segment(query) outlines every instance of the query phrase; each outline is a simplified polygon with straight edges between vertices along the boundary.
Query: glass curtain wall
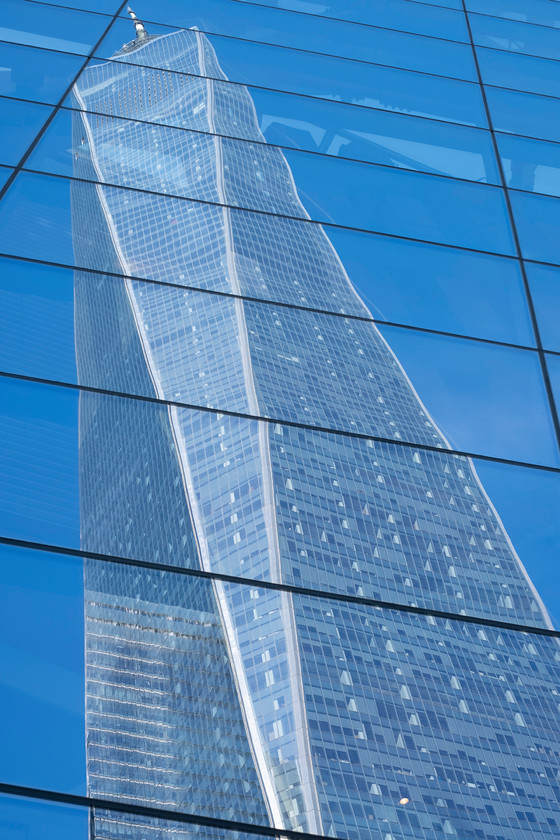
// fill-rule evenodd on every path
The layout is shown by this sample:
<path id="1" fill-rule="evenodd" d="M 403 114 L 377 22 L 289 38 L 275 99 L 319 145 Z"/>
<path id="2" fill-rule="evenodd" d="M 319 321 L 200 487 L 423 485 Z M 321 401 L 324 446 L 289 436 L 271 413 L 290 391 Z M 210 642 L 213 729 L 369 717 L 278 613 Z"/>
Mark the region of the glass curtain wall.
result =
<path id="1" fill-rule="evenodd" d="M 0 143 L 0 458 L 4 479 L 0 499 L 3 648 L 0 825 L 7 839 L 152 840 L 314 836 L 356 840 L 553 840 L 560 827 L 560 530 L 557 513 L 560 500 L 560 345 L 556 328 L 560 311 L 560 137 L 556 136 L 560 21 L 553 0 L 453 0 L 439 5 L 403 0 L 333 2 L 216 0 L 56 3 L 4 0 L 1 38 L 0 106 L 7 129 Z"/>

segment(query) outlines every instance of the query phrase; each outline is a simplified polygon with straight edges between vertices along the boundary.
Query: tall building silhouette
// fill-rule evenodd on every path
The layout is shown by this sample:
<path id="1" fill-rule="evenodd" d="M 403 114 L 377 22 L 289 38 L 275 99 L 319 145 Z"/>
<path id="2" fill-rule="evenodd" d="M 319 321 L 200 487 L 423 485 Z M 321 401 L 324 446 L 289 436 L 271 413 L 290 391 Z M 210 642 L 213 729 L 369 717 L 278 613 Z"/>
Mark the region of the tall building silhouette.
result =
<path id="1" fill-rule="evenodd" d="M 195 29 L 151 37 L 137 21 L 137 37 L 109 61 L 85 69 L 74 89 L 75 175 L 86 180 L 73 183 L 73 223 L 76 263 L 123 275 L 123 280 L 75 271 L 75 319 L 79 382 L 216 410 L 205 411 L 82 393 L 80 409 L 81 546 L 87 550 L 250 578 L 546 627 L 550 621 L 469 459 L 454 455 L 375 324 L 343 315 L 369 316 L 323 227 L 309 221 L 282 150 L 265 144 L 248 89 L 228 82 L 209 39 Z M 553 743 L 558 741 L 557 698 L 550 693 L 550 674 L 560 675 L 558 648 L 545 638 L 354 604 L 89 560 L 85 563 L 88 785 L 91 794 L 245 821 L 363 840 L 542 837 L 560 818 L 560 794 Z M 96 812 L 91 825 L 94 838 L 137 837 L 138 821 Z M 245 300 L 242 296 L 285 300 L 288 288 L 298 306 L 330 309 L 336 315 Z M 318 430 L 318 426 L 369 435 L 395 443 Z M 156 128 L 147 121 L 189 125 L 197 131 Z M 141 836 L 167 836 L 165 827 L 152 824 Z M 421 450 L 398 444 L 410 440 L 437 448 Z M 227 139 L 241 123 L 246 141 Z M 193 293 L 192 287 L 231 295 Z"/>

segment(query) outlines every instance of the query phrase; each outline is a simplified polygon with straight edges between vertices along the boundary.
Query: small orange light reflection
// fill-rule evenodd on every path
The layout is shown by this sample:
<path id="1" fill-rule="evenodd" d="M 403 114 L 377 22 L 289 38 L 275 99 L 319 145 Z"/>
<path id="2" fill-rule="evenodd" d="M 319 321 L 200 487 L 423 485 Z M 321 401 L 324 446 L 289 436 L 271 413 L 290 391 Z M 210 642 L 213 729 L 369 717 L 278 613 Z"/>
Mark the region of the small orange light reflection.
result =
<path id="1" fill-rule="evenodd" d="M 404 805 L 405 805 L 409 802 L 409 798 L 405 797 L 404 797 L 400 799 L 399 804 Z"/>

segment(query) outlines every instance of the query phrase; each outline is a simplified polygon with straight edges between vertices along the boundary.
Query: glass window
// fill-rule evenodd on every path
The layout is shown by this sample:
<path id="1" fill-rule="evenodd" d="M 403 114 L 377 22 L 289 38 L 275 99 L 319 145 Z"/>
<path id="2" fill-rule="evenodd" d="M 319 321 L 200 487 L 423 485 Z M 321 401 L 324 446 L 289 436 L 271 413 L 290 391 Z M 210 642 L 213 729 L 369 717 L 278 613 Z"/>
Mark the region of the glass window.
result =
<path id="1" fill-rule="evenodd" d="M 0 829 L 5 840 L 19 840 L 40 837 L 44 840 L 86 840 L 89 836 L 89 809 L 0 794 Z M 58 754 L 60 747 L 60 732 L 57 732 L 56 752 L 50 755 L 51 765 L 53 754 Z M 29 683 L 33 681 L 33 670 L 26 674 Z"/>
<path id="2" fill-rule="evenodd" d="M 470 83 L 397 69 L 244 41 L 187 30 L 172 30 L 152 25 L 153 34 L 166 34 L 169 38 L 164 42 L 155 38 L 132 52 L 115 52 L 130 36 L 130 23 L 122 21 L 111 29 L 110 42 L 103 45 L 103 57 L 119 59 L 123 74 L 125 64 L 143 64 L 186 74 L 223 78 L 244 84 L 251 84 L 360 105 L 438 118 L 450 121 L 484 126 L 486 122 L 478 86 Z M 96 71 L 103 74 L 106 70 Z"/>
<path id="3" fill-rule="evenodd" d="M 97 15 L 47 4 L 35 3 L 31 12 L 27 4 L 18 0 L 4 0 L 2 7 L 2 24 L 0 28 L 0 40 L 84 55 L 88 54 L 110 22 L 110 17 L 103 15 Z"/>
<path id="4" fill-rule="evenodd" d="M 232 3 L 228 0 L 208 0 L 202 8 L 192 0 L 162 0 L 157 11 L 158 20 L 166 24 L 188 28 L 196 27 L 204 32 L 240 38 L 365 61 L 474 80 L 476 76 L 470 47 L 434 37 L 426 38 L 417 35 L 337 20 L 274 9 L 262 6 L 249 6 Z M 151 26 L 145 22 L 154 18 L 153 4 L 140 0 L 135 5 L 135 13 L 144 20 L 149 32 Z M 109 33 L 104 49 L 123 46 L 116 37 Z M 129 39 L 135 34 L 130 19 L 127 23 Z M 120 23 L 117 28 L 120 37 L 125 24 Z"/>
<path id="5" fill-rule="evenodd" d="M 326 163 L 350 164 L 339 169 L 317 165 L 326 159 L 306 156 L 305 165 L 294 166 L 294 157 L 290 161 L 300 195 L 317 220 L 337 218 L 339 223 L 358 224 L 392 234 L 512 254 L 513 246 L 502 193 L 496 188 L 377 167 L 373 167 L 366 181 L 348 161 L 330 161 Z M 21 172 L 0 206 L 0 228 L 6 253 L 87 267 L 102 271 L 123 272 L 123 256 L 108 240 L 104 249 L 94 249 L 95 234 L 108 238 L 107 220 L 99 210 L 99 196 L 95 184 Z M 187 243 L 199 228 L 220 230 L 224 226 L 220 206 L 106 187 L 102 194 L 123 223 L 128 212 L 172 215 L 161 221 L 165 235 L 163 239 L 161 224 L 126 228 L 119 236 L 126 238 L 126 274 L 168 281 L 178 277 L 179 283 L 228 290 L 229 283 L 217 266 L 210 270 L 201 255 L 188 249 Z M 289 232 L 319 246 L 329 248 L 328 225 L 323 229 L 304 221 L 302 227 L 280 215 L 256 214 L 233 208 L 230 215 L 239 247 L 245 248 L 251 237 L 260 237 L 261 247 L 253 250 L 253 265 L 257 265 L 265 245 L 264 237 L 272 237 L 275 243 L 284 242 Z M 254 285 L 265 289 L 267 284 L 242 261 L 247 289 Z M 179 230 L 188 238 L 172 253 L 165 254 L 170 242 L 178 243 Z M 292 207 L 303 217 L 306 211 L 295 194 Z M 272 284 L 279 281 L 274 265 L 265 271 Z M 371 203 L 372 191 L 388 198 L 383 204 Z M 147 252 L 137 241 L 153 241 L 154 252 Z M 285 259 L 296 259 L 293 243 L 286 252 Z M 188 264 L 194 269 L 188 277 L 180 268 Z M 22 223 L 28 233 L 25 243 L 21 241 Z M 313 298 L 318 293 L 312 284 L 306 283 Z M 70 197 L 73 192 L 77 203 L 71 212 Z M 352 184 L 354 195 L 348 194 L 348 183 Z"/>
<path id="6" fill-rule="evenodd" d="M 380 325 L 380 329 L 409 377 L 418 396 L 445 437 L 453 448 L 504 458 L 544 464 L 559 464 L 557 449 L 537 354 L 532 352 L 446 337 L 420 333 L 400 328 Z"/>
<path id="7" fill-rule="evenodd" d="M 553 27 L 560 27 L 560 12 L 550 0 L 467 0 L 467 10 L 474 12 L 512 19 L 518 21 L 533 23 Z"/>
<path id="8" fill-rule="evenodd" d="M 486 91 L 494 128 L 498 131 L 502 131 L 555 141 L 558 140 L 557 122 L 560 118 L 560 99 L 556 99 L 547 97 L 487 87 Z"/>
<path id="9" fill-rule="evenodd" d="M 213 126 L 204 125 L 195 114 L 189 126 L 189 111 L 185 110 L 179 115 L 161 114 L 162 120 L 181 128 L 214 129 L 226 135 L 293 148 L 318 152 L 335 157 L 351 158 L 368 162 L 494 184 L 500 183 L 489 132 L 365 108 L 326 103 L 320 100 L 252 88 L 249 94 L 256 111 L 258 123 L 237 120 Z M 33 157 L 34 167 L 69 175 L 74 171 L 71 132 L 72 114 L 63 112 L 59 113 Z M 115 134 L 125 135 L 126 131 L 151 137 L 153 141 L 168 138 L 181 139 L 181 135 L 159 128 L 143 128 L 137 123 L 130 125 L 113 118 L 106 120 L 107 129 L 113 126 Z M 225 94 L 235 96 L 239 88 L 225 82 Z"/>
<path id="10" fill-rule="evenodd" d="M 375 365 L 394 364 L 375 328 L 366 321 L 248 301 L 241 304 L 232 298 L 116 277 L 3 259 L 0 286 L 0 369 L 8 372 L 147 396 L 159 396 L 173 401 L 253 414 L 243 385 L 241 345 L 235 328 L 241 312 L 251 336 L 250 347 L 253 369 L 268 382 L 261 390 L 260 413 L 285 420 L 386 436 L 392 429 L 370 409 L 362 415 L 351 407 L 353 389 L 360 389 L 364 399 L 377 403 L 377 384 L 369 374 Z M 485 256 L 435 252 L 435 247 L 389 241 L 380 241 L 368 255 L 377 259 L 378 272 L 369 280 L 379 305 L 403 306 L 402 299 L 433 309 L 436 320 L 439 300 L 440 325 L 448 325 L 456 309 L 471 310 L 471 320 L 505 321 L 510 313 L 529 329 L 516 265 Z M 129 299 L 142 315 L 144 344 L 152 333 L 162 336 L 149 352 L 160 372 L 160 386 L 156 394 L 151 378 L 141 375 L 143 352 Z M 446 276 L 465 255 L 466 263 L 459 271 L 480 270 L 480 297 L 470 283 L 455 291 L 449 283 L 449 300 L 445 300 Z M 325 405 L 315 393 L 315 383 L 320 380 L 345 406 L 343 411 Z M 281 397 L 283 376 L 300 395 L 295 401 Z M 100 357 L 96 366 L 83 363 L 84 355 L 95 353 Z M 102 328 L 95 329 L 93 313 L 104 312 Z M 121 363 L 122 346 L 129 347 L 126 366 Z M 494 282 L 495 292 L 489 295 L 484 285 Z M 278 359 L 292 359 L 293 365 L 278 365 Z M 337 361 L 337 377 L 330 372 L 334 357 Z M 229 367 L 230 377 L 225 383 L 222 371 Z M 398 270 L 403 275 L 411 275 L 399 285 Z M 349 240 L 344 246 L 360 245 L 359 240 Z M 356 361 L 356 341 L 361 350 Z M 213 330 L 201 329 L 208 322 Z M 363 306 L 364 320 L 370 314 Z M 489 316 L 496 308 L 499 317 Z M 396 262 L 390 273 L 392 255 Z M 240 376 L 233 376 L 237 364 Z M 379 307 L 371 305 L 375 316 Z M 222 339 L 216 343 L 216 330 Z"/>
<path id="11" fill-rule="evenodd" d="M 540 620 L 520 574 L 513 544 L 530 573 L 541 579 L 554 560 L 559 538 L 557 518 L 542 518 L 558 503 L 559 473 L 512 467 L 503 470 L 437 449 L 430 450 L 275 423 L 179 407 L 172 410 L 153 402 L 1 378 L 2 396 L 2 466 L 9 489 L 1 497 L 2 534 L 7 537 L 137 560 L 211 571 L 250 579 L 277 580 L 279 566 L 282 582 L 327 591 L 531 624 Z M 442 442 L 441 434 L 425 413 L 413 420 L 403 401 L 399 426 L 415 425 L 415 437 Z M 262 470 L 262 457 L 269 459 L 279 554 L 271 557 L 266 521 L 270 488 Z M 395 435 L 396 397 L 381 385 L 384 402 L 374 412 L 386 411 L 387 435 Z M 543 594 L 558 620 L 558 576 L 551 572 L 550 594 Z M 500 601 L 495 575 L 514 587 L 513 600 Z M 454 565 L 465 586 L 457 587 L 447 567 Z M 180 475 L 188 474 L 188 502 Z M 205 555 L 199 558 L 197 546 L 202 539 Z M 506 435 L 514 424 L 503 419 Z M 190 509 L 198 530 L 195 542 Z M 540 419 L 532 428 L 538 435 Z"/>
<path id="12" fill-rule="evenodd" d="M 351 231 L 333 230 L 329 236 L 353 283 L 376 319 L 421 326 L 426 328 L 530 345 L 534 343 L 519 267 L 515 261 L 428 244 L 385 237 L 367 236 Z"/>
<path id="13" fill-rule="evenodd" d="M 0 137 L 0 163 L 16 165 L 50 114 L 51 109 L 45 106 L 31 104 L 14 100 L 0 98 L 0 118 L 4 127 L 4 132 Z"/>
<path id="14" fill-rule="evenodd" d="M 560 316 L 560 271 L 554 268 L 526 263 L 526 269 L 542 342 L 545 348 L 556 351 L 560 351 L 560 338 L 558 327 Z"/>
<path id="15" fill-rule="evenodd" d="M 9 168 L 2 165 L 0 168 L 0 188 L 3 187 L 10 176 L 13 170 L 12 168 Z"/>
<path id="16" fill-rule="evenodd" d="M 558 196 L 560 195 L 560 144 L 498 134 L 497 139 L 508 186 L 518 189 Z"/>
<path id="17" fill-rule="evenodd" d="M 334 0 L 319 4 L 302 0 L 272 0 L 268 3 L 258 2 L 260 6 L 281 8 L 309 14 L 314 19 L 321 15 L 338 20 L 333 21 L 333 26 L 339 26 L 341 20 L 349 20 L 370 25 L 413 32 L 434 37 L 446 38 L 457 41 L 469 41 L 464 16 L 456 11 L 451 11 L 440 6 L 417 3 L 413 5 L 407 0 L 377 0 L 375 4 L 362 0 L 349 3 L 344 0 Z M 156 16 L 160 22 L 171 22 L 171 19 L 161 14 L 155 14 L 151 7 L 142 12 L 150 20 Z M 184 20 L 176 18 L 174 22 L 178 25 L 188 25 Z M 178 4 L 174 1 L 175 16 Z M 249 9 L 256 4 L 251 2 Z M 179 8 L 184 9 L 184 4 Z"/>
<path id="18" fill-rule="evenodd" d="M 560 263 L 560 202 L 554 198 L 511 191 L 510 195 L 520 242 L 523 254 L 526 258 L 545 262 Z"/>
<path id="19" fill-rule="evenodd" d="M 146 96 L 139 104 L 134 115 L 142 120 L 183 128 L 196 129 L 243 139 L 255 140 L 339 156 L 481 181 L 497 183 L 498 179 L 492 144 L 488 132 L 424 118 L 418 119 L 405 114 L 346 104 L 220 81 L 212 81 L 212 91 L 215 98 L 238 107 L 244 98 L 252 105 L 251 120 L 236 114 L 233 119 L 209 121 L 208 114 L 198 107 L 199 101 L 178 110 L 162 110 Z M 108 100 L 83 84 L 84 77 L 76 90 L 84 91 L 80 101 L 75 94 L 67 100 L 67 104 L 114 116 L 133 117 L 127 99 L 115 96 Z M 170 78 L 162 71 L 152 70 L 149 75 L 158 84 L 170 84 Z M 126 72 L 143 84 L 147 83 L 146 70 L 137 68 Z M 194 99 L 205 81 L 191 77 L 189 85 Z M 119 81 L 122 63 L 105 64 L 105 72 L 113 68 Z"/>
<path id="20" fill-rule="evenodd" d="M 19 97 L 52 104 L 56 104 L 83 64 L 83 58 L 55 52 L 12 44 L 0 43 L 0 61 L 2 65 L 0 72 L 0 95 Z"/>
<path id="21" fill-rule="evenodd" d="M 560 411 L 560 357 L 556 355 L 548 354 L 546 362 L 554 395 L 557 411 Z"/>
<path id="22" fill-rule="evenodd" d="M 284 147 L 320 152 L 326 159 L 323 165 L 332 157 L 353 158 L 406 170 L 414 169 L 429 174 L 449 175 L 484 183 L 499 183 L 492 143 L 488 132 L 365 109 L 349 109 L 355 129 L 335 129 L 339 110 L 316 100 L 295 97 L 302 119 L 282 100 L 280 114 L 274 115 L 263 112 L 259 128 L 254 122 L 244 124 L 245 134 L 253 134 L 252 140 L 259 144 L 255 153 L 261 160 L 281 158 L 278 149 L 266 150 L 266 140 Z M 97 143 L 86 142 L 87 134 L 96 132 L 100 127 L 99 116 L 78 116 L 76 112 L 63 110 L 57 114 L 29 161 L 30 168 L 71 176 L 78 170 L 76 155 L 91 154 L 95 150 L 107 169 L 107 159 L 123 157 L 122 149 L 126 146 L 127 162 L 120 167 L 110 166 L 113 183 L 142 185 L 162 191 L 162 161 L 151 160 L 159 148 L 174 149 L 164 157 L 169 171 L 172 156 L 177 163 L 188 149 L 203 149 L 214 141 L 204 135 L 192 134 L 189 129 L 183 133 L 174 128 L 106 117 Z M 221 141 L 241 158 L 250 153 L 254 146 L 229 140 Z M 318 111 L 319 124 L 304 119 L 304 115 L 312 116 Z M 139 184 L 131 178 L 133 167 L 140 176 Z M 173 184 L 175 191 L 182 183 L 174 173 Z M 220 127 L 228 135 L 229 123 Z M 198 128 L 214 128 L 198 124 Z M 158 177 L 150 179 L 150 171 Z M 286 116 L 291 110 L 293 118 Z M 277 94 L 281 101 L 284 95 Z"/>
<path id="23" fill-rule="evenodd" d="M 534 93 L 560 97 L 560 78 L 558 72 L 558 62 L 551 60 L 478 47 L 477 54 L 483 80 L 487 84 L 501 86 Z"/>
<path id="24" fill-rule="evenodd" d="M 0 578 L 3 594 L 3 606 L 0 618 L 3 664 L 0 698 L 0 710 L 6 725 L 2 727 L 0 758 L 0 780 L 7 783 L 86 795 L 85 737 L 83 564 L 75 558 L 46 554 L 0 545 Z M 42 832 L 14 836 L 44 836 Z M 0 817 L 3 838 L 6 826 Z"/>
<path id="25" fill-rule="evenodd" d="M 560 58 L 560 35 L 552 29 L 515 21 L 495 18 L 484 15 L 471 14 L 469 17 L 474 40 L 476 44 L 488 47 L 556 59 Z"/>

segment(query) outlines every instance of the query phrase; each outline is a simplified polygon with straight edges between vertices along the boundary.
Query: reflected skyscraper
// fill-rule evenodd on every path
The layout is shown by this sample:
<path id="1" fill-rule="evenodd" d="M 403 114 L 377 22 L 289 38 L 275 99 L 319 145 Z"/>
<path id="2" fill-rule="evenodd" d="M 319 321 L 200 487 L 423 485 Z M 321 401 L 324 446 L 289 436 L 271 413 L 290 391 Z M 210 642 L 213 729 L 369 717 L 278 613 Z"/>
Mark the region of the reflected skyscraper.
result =
<path id="1" fill-rule="evenodd" d="M 151 37 L 137 21 L 137 37 L 109 61 L 86 68 L 74 90 L 75 175 L 100 183 L 73 182 L 73 222 L 76 261 L 126 278 L 75 272 L 75 316 L 80 381 L 130 393 L 150 394 L 175 403 L 170 408 L 82 393 L 80 413 L 82 548 L 190 568 L 546 627 L 549 620 L 469 459 L 454 456 L 375 324 L 347 316 L 369 316 L 323 227 L 309 221 L 282 150 L 265 144 L 247 88 L 229 83 L 207 37 L 193 29 Z M 556 662 L 524 674 L 516 655 L 539 653 L 530 639 L 412 616 L 233 584 L 86 561 L 87 756 L 89 792 L 152 805 L 342 837 L 391 840 L 450 837 L 541 837 L 516 811 L 509 789 L 531 793 L 519 773 L 549 777 L 551 796 L 529 804 L 538 826 L 559 817 L 560 806 L 551 747 L 533 742 L 532 721 L 550 710 L 550 739 L 557 739 L 556 701 L 543 686 Z M 131 823 L 95 815 L 93 837 L 136 837 Z M 288 288 L 298 308 L 256 303 L 243 298 L 285 299 Z M 247 141 L 229 140 L 235 129 L 241 122 Z M 433 448 L 421 450 L 398 443 L 412 440 Z M 157 122 L 189 127 L 189 131 L 160 128 Z M 181 409 L 178 402 L 214 410 Z"/>

